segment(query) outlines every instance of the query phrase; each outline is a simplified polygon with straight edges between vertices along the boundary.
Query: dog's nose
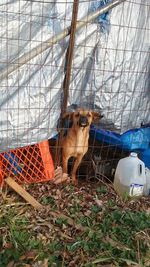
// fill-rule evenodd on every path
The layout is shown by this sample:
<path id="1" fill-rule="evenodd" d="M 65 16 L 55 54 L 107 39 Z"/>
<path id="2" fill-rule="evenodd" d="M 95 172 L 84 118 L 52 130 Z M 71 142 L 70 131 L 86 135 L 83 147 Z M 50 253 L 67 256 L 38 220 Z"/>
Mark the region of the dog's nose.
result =
<path id="1" fill-rule="evenodd" d="M 88 124 L 88 120 L 86 116 L 80 116 L 79 121 L 79 125 L 82 126 L 87 126 Z"/>

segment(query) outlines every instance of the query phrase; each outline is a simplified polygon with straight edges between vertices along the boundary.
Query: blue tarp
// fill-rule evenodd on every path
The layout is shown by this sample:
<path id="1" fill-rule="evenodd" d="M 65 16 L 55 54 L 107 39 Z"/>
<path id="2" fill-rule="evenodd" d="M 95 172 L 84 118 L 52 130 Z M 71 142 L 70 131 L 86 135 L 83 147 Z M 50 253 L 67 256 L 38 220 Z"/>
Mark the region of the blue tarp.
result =
<path id="1" fill-rule="evenodd" d="M 111 131 L 100 129 L 95 126 L 91 127 L 90 135 L 100 142 L 103 142 L 108 144 L 112 146 L 117 146 L 122 149 L 126 151 L 134 151 L 139 152 L 140 156 L 140 157 L 144 162 L 146 166 L 146 167 L 150 168 L 150 127 L 146 127 L 135 129 L 129 130 L 123 134 L 119 134 Z"/>
<path id="2" fill-rule="evenodd" d="M 99 18 L 95 19 L 97 20 L 101 27 L 101 31 L 104 33 L 107 32 L 105 33 L 109 33 L 110 24 L 109 15 L 110 11 L 108 12 L 107 12 L 97 17 Z M 102 0 L 94 2 L 93 1 L 91 8 L 92 11 L 95 11 L 99 9 L 104 6 L 110 2 L 112 2 L 112 0 Z"/>

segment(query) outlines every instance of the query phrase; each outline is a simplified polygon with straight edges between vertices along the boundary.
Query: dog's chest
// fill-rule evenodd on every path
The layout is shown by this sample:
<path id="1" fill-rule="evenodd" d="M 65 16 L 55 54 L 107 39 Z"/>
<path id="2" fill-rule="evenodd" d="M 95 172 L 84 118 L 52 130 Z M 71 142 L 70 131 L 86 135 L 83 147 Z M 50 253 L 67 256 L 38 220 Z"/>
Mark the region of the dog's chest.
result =
<path id="1" fill-rule="evenodd" d="M 73 150 L 75 154 L 82 154 L 86 153 L 88 146 L 88 141 L 89 133 L 83 129 L 81 128 L 80 128 L 76 135 L 74 137 L 74 143 Z"/>

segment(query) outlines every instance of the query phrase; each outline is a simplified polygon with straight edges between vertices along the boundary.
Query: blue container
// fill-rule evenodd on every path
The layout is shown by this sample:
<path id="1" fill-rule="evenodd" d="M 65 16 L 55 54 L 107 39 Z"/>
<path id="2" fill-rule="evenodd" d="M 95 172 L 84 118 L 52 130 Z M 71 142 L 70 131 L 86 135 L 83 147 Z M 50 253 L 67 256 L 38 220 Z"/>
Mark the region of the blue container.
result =
<path id="1" fill-rule="evenodd" d="M 150 148 L 140 153 L 140 159 L 144 162 L 146 167 L 150 169 Z"/>

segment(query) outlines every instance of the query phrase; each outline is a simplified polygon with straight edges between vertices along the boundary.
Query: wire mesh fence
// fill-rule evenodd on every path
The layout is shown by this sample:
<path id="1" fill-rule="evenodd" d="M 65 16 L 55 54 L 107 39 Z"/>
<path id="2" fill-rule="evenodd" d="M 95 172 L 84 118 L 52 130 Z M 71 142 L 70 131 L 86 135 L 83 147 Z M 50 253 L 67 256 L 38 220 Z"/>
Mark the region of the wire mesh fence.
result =
<path id="1" fill-rule="evenodd" d="M 0 4 L 0 75 L 1 79 L 0 94 L 0 119 L 1 169 L 3 176 L 15 174 L 13 155 L 19 160 L 19 168 L 33 153 L 27 152 L 26 146 L 30 150 L 34 145 L 36 150 L 42 140 L 49 140 L 55 166 L 57 165 L 56 148 L 57 123 L 60 116 L 63 97 L 63 86 L 66 69 L 67 59 L 66 52 L 70 41 L 69 36 L 72 19 L 73 1 L 30 0 L 17 0 L 13 1 L 3 0 Z M 78 107 L 83 107 L 100 112 L 105 116 L 96 127 L 101 130 L 112 131 L 121 134 L 129 129 L 138 128 L 149 123 L 150 116 L 149 77 L 149 71 L 150 5 L 149 1 L 136 0 L 128 1 L 81 0 L 79 2 L 75 41 L 73 48 L 73 57 L 68 95 L 66 101 L 68 110 L 73 111 Z M 79 175 L 85 177 L 102 176 L 113 177 L 113 173 L 117 163 L 118 159 L 128 154 L 129 150 L 124 148 L 119 141 L 113 142 L 111 134 L 107 140 L 100 131 L 101 138 L 97 138 L 98 132 L 93 130 L 90 136 L 89 149 L 82 162 Z M 28 160 L 27 163 L 30 177 L 34 180 L 32 171 L 36 171 L 36 164 L 37 158 L 33 157 L 34 164 L 31 168 Z M 131 138 L 129 143 L 143 143 L 143 136 L 139 136 L 138 141 Z M 20 156 L 20 152 L 14 152 L 19 147 L 23 147 L 18 151 L 25 151 L 24 156 Z M 42 171 L 39 166 L 39 173 L 44 171 L 41 155 Z M 10 158 L 13 163 L 10 168 Z M 25 167 L 21 167 L 20 174 Z M 47 180 L 46 173 L 43 179 Z M 107 4 L 111 6 L 106 9 Z"/>

